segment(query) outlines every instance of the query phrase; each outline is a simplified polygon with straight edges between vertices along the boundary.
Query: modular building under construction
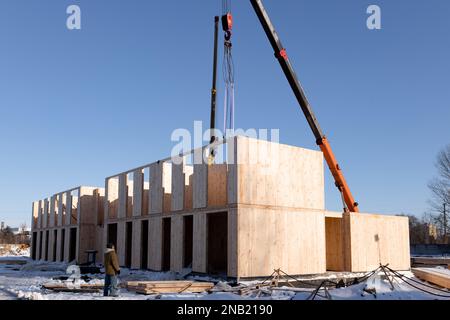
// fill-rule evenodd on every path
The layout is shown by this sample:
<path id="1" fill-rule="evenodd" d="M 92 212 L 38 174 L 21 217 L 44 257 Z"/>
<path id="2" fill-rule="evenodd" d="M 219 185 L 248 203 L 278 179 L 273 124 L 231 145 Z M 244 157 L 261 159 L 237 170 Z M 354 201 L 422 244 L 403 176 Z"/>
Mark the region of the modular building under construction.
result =
<path id="1" fill-rule="evenodd" d="M 87 251 L 98 251 L 100 263 L 106 243 L 115 243 L 121 266 L 137 269 L 147 269 L 155 271 L 180 271 L 184 268 L 191 268 L 194 273 L 218 274 L 233 278 L 249 278 L 269 276 L 276 268 L 292 275 L 319 274 L 329 271 L 345 271 L 356 272 L 374 270 L 381 263 L 398 270 L 410 270 L 409 235 L 408 218 L 375 214 L 330 212 L 325 209 L 324 174 L 324 161 L 322 152 L 239 136 L 228 139 L 219 145 L 228 160 L 218 164 L 210 164 L 204 159 L 205 148 L 178 157 L 156 162 L 105 178 L 105 188 L 82 187 L 59 193 L 49 198 L 33 203 L 32 244 L 32 258 L 38 260 L 87 263 Z"/>

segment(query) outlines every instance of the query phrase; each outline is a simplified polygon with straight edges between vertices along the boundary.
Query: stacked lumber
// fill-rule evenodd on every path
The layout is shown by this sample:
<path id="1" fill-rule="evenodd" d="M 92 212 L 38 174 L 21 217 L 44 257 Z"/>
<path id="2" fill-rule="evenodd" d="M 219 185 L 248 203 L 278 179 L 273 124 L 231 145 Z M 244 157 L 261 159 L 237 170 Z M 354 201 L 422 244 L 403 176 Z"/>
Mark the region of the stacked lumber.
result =
<path id="1" fill-rule="evenodd" d="M 0 259 L 0 264 L 13 265 L 23 265 L 27 264 L 27 262 L 26 260 L 22 260 L 14 259 L 8 260 Z"/>
<path id="2" fill-rule="evenodd" d="M 445 269 L 429 268 L 413 268 L 412 271 L 415 276 L 420 279 L 439 286 L 445 288 L 450 289 L 450 271 Z"/>
<path id="3" fill-rule="evenodd" d="M 84 283 L 80 284 L 66 283 L 49 283 L 41 285 L 44 289 L 51 290 L 57 292 L 81 292 L 85 293 L 98 292 L 98 291 L 103 289 L 103 284 L 94 284 Z"/>
<path id="4" fill-rule="evenodd" d="M 126 288 L 130 291 L 134 291 L 138 293 L 145 294 L 177 293 L 191 292 L 192 293 L 199 293 L 207 291 L 213 288 L 215 284 L 208 282 L 180 281 L 128 281 L 126 284 Z"/>
<path id="5" fill-rule="evenodd" d="M 417 257 L 413 257 L 411 258 L 412 262 L 412 265 L 415 266 L 421 267 L 430 266 L 446 266 L 444 267 L 450 266 L 450 258 L 437 258 Z"/>

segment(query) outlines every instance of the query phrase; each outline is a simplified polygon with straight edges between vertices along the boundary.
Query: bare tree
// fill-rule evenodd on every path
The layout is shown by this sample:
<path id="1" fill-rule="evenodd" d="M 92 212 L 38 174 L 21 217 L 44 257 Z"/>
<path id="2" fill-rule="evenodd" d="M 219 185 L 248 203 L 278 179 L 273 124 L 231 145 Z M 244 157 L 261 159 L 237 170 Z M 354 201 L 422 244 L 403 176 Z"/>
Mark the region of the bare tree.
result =
<path id="1" fill-rule="evenodd" d="M 428 186 L 432 193 L 432 197 L 429 202 L 434 222 L 438 229 L 439 234 L 443 241 L 446 243 L 449 232 L 449 217 L 448 213 L 450 205 L 450 144 L 440 151 L 437 157 L 436 166 L 439 175 L 431 181 Z"/>

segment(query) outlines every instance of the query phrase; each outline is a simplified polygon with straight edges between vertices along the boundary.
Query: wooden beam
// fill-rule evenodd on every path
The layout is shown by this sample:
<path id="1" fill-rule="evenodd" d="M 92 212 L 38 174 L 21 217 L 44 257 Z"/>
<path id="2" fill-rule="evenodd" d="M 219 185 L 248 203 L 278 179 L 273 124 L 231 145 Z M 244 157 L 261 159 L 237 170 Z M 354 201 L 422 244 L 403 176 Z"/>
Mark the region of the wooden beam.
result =
<path id="1" fill-rule="evenodd" d="M 450 272 L 449 270 L 433 268 L 413 268 L 412 271 L 415 276 L 420 279 L 439 286 L 445 288 L 450 289 Z"/>

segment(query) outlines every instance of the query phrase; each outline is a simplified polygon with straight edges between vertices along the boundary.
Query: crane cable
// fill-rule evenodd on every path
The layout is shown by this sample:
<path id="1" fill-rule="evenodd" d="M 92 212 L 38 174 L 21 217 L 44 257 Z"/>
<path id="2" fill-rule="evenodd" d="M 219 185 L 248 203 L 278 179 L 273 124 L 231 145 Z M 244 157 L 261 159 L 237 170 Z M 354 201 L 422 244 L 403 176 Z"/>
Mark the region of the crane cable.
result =
<path id="1" fill-rule="evenodd" d="M 233 18 L 231 12 L 231 0 L 222 0 L 222 25 L 224 33 L 224 45 L 223 72 L 223 76 L 225 84 L 224 103 L 224 113 L 223 130 L 225 137 L 227 134 L 227 129 L 234 130 L 235 101 L 234 96 L 235 87 L 234 76 L 234 63 L 232 53 L 232 44 L 231 40 L 232 36 Z"/>

